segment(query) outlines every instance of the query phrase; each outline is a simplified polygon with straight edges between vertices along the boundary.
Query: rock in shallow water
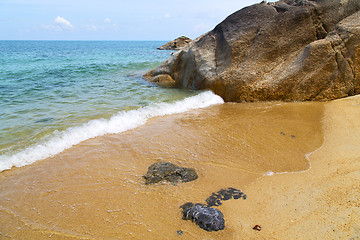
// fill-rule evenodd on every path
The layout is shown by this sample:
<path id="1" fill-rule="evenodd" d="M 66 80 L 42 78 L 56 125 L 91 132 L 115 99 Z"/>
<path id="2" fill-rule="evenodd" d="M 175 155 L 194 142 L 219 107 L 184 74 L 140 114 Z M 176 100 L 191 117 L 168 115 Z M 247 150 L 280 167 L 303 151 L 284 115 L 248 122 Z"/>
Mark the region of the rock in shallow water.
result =
<path id="1" fill-rule="evenodd" d="M 168 162 L 161 162 L 161 161 L 153 164 L 148 168 L 148 172 L 143 176 L 146 181 L 145 184 L 148 184 L 157 183 L 165 180 L 175 184 L 179 182 L 187 182 L 195 180 L 199 177 L 198 176 L 194 169 L 190 168 L 183 168 Z"/>
<path id="2" fill-rule="evenodd" d="M 223 230 L 225 227 L 225 223 L 224 216 L 220 210 L 209 207 L 208 207 L 203 204 L 194 204 L 190 202 L 185 204 L 179 207 L 183 209 L 183 219 L 186 220 L 190 220 L 194 222 L 201 228 L 207 231 L 214 231 Z"/>

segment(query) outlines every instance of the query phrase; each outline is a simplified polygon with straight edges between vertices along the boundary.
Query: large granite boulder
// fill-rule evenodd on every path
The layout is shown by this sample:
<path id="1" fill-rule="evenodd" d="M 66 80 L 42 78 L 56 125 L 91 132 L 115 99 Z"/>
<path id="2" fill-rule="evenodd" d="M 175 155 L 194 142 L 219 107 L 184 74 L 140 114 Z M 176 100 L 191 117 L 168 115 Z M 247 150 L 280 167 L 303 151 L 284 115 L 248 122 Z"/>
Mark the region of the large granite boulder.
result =
<path id="1" fill-rule="evenodd" d="M 178 50 L 185 46 L 192 41 L 190 38 L 184 36 L 180 36 L 182 37 L 179 37 L 174 40 L 167 43 L 162 46 L 157 48 L 157 49 L 162 50 Z"/>
<path id="2" fill-rule="evenodd" d="M 268 3 L 264 2 L 247 7 L 236 12 L 228 17 L 211 31 L 196 39 L 174 54 L 158 68 L 145 75 L 151 80 L 156 79 L 161 85 L 159 75 L 173 86 L 195 89 L 210 89 L 228 101 L 240 102 L 245 101 L 272 100 L 298 101 L 315 100 L 329 100 L 348 96 L 360 93 L 360 0 L 282 0 L 275 3 Z"/>

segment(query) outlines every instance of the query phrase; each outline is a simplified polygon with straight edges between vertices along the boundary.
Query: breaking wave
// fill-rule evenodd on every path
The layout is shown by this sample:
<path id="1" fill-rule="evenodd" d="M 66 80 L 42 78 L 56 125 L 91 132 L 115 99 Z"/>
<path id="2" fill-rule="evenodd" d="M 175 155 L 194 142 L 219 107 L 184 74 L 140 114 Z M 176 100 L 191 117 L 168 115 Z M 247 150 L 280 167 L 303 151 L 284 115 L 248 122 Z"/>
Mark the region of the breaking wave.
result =
<path id="1" fill-rule="evenodd" d="M 206 91 L 194 96 L 172 103 L 157 103 L 134 110 L 126 111 L 121 111 L 114 115 L 108 119 L 100 119 L 92 120 L 82 125 L 76 127 L 72 127 L 64 131 L 55 133 L 45 140 L 40 141 L 39 143 L 25 149 L 12 154 L 7 154 L 0 156 L 0 172 L 15 167 L 20 167 L 31 164 L 35 162 L 55 155 L 79 143 L 89 139 L 108 134 L 120 133 L 128 130 L 133 129 L 146 123 L 147 120 L 156 117 L 185 112 L 189 110 L 207 107 L 215 104 L 219 104 L 223 103 L 223 99 L 210 91 Z"/>

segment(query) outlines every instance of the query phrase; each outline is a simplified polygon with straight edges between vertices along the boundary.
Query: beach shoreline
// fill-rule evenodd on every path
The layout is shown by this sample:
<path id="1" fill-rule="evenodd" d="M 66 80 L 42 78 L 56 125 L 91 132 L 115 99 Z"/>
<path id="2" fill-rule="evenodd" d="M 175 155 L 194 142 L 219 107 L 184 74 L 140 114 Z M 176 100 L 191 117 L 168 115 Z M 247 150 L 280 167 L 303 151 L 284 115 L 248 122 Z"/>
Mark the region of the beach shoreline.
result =
<path id="1" fill-rule="evenodd" d="M 360 96 L 356 96 L 324 103 L 325 107 L 323 122 L 324 138 L 324 144 L 309 156 L 312 166 L 308 171 L 269 176 L 265 176 L 246 188 L 249 195 L 253 197 L 254 201 L 247 201 L 243 206 L 228 206 L 244 214 L 236 226 L 243 230 L 235 238 L 241 237 L 245 239 L 358 239 L 360 235 L 360 226 L 358 220 L 360 216 L 359 187 L 360 160 L 359 155 L 360 138 L 356 137 L 360 131 L 360 125 L 357 117 L 360 113 Z M 255 231 L 251 228 L 256 224 L 262 226 L 262 231 Z"/>
<path id="2" fill-rule="evenodd" d="M 353 148 L 350 155 L 344 143 L 340 144 L 341 140 L 352 139 L 355 147 L 358 141 L 353 134 L 360 129 L 354 120 L 358 110 L 353 106 L 360 103 L 359 96 L 326 103 L 282 103 L 224 104 L 182 114 L 152 119 L 144 126 L 121 134 L 109 135 L 84 142 L 50 159 L 37 162 L 33 165 L 4 172 L 0 176 L 1 202 L 0 217 L 3 222 L 12 222 L 2 226 L 0 232 L 16 238 L 24 236 L 33 239 L 50 236 L 54 239 L 144 239 L 195 239 L 312 239 L 349 238 L 358 236 L 356 221 L 359 212 L 353 209 L 359 202 L 354 198 L 348 203 L 341 201 L 354 195 L 356 179 L 342 173 L 348 171 L 355 175 L 359 165 L 349 166 L 348 162 L 356 157 L 357 150 Z M 205 232 L 189 221 L 183 221 L 178 206 L 187 201 L 202 202 L 213 192 L 226 187 L 240 187 L 248 196 L 248 200 L 229 200 L 217 208 L 225 214 L 226 226 L 225 231 Z M 156 160 L 167 160 L 185 167 L 193 167 L 199 172 L 199 179 L 193 182 L 176 185 L 164 184 L 145 186 L 142 177 L 148 166 Z M 247 158 L 240 153 L 246 150 L 246 143 L 240 151 L 234 151 L 236 146 L 242 146 L 238 140 L 251 135 L 246 141 L 258 139 L 254 152 L 245 152 L 250 155 L 268 147 L 266 155 Z M 279 153 L 279 145 L 286 154 L 280 158 L 270 158 Z M 338 188 L 344 184 L 334 180 L 342 177 L 347 181 L 344 188 Z M 265 119 L 257 125 L 253 122 L 261 116 Z M 247 128 L 236 141 L 238 130 Z M 256 225 L 262 226 L 261 232 L 251 229 Z M 311 170 L 305 155 L 310 153 Z M 271 160 L 255 164 L 258 158 Z M 340 155 L 348 157 L 338 163 Z M 179 237 L 175 230 L 182 230 L 183 234 Z M 222 160 L 208 161 L 209 157 Z M 284 171 L 297 173 L 276 174 Z M 200 147 L 204 140 L 207 147 Z M 242 122 L 234 116 L 242 116 Z M 251 164 L 247 166 L 242 157 Z M 276 172 L 270 176 L 265 174 L 269 172 Z M 331 211 L 337 207 L 336 215 Z M 141 148 L 140 153 L 134 148 Z M 141 163 L 133 160 L 142 159 Z M 329 194 L 330 187 L 333 195 Z M 353 206 L 350 210 L 345 207 Z"/>

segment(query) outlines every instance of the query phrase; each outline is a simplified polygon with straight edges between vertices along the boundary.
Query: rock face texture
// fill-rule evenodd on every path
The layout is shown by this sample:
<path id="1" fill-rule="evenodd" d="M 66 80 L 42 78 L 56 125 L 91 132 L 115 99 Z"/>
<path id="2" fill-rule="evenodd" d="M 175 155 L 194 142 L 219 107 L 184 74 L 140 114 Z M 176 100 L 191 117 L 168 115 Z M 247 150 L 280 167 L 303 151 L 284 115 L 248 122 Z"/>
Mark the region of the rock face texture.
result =
<path id="1" fill-rule="evenodd" d="M 192 89 L 210 89 L 228 101 L 240 102 L 245 101 L 280 100 L 290 101 L 329 100 L 340 98 L 360 93 L 360 0 L 282 0 L 275 3 L 260 3 L 241 9 L 228 17 L 211 31 L 193 41 L 172 56 L 158 68 L 145 75 L 151 80 L 155 80 L 161 85 L 161 80 L 165 80 L 168 86 L 186 87 Z"/>
<path id="2" fill-rule="evenodd" d="M 148 172 L 143 177 L 145 180 L 145 184 L 150 184 L 157 183 L 163 181 L 167 181 L 172 183 L 175 184 L 179 182 L 187 182 L 195 180 L 199 177 L 198 176 L 194 169 L 190 168 L 183 168 L 168 162 L 161 162 L 161 161 L 153 164 L 148 168 Z"/>
<path id="3" fill-rule="evenodd" d="M 194 222 L 201 228 L 207 231 L 214 231 L 223 230 L 225 227 L 225 221 L 222 212 L 217 209 L 205 206 L 206 205 L 200 204 L 194 204 L 189 202 L 179 207 L 183 209 L 183 220 L 190 220 Z"/>
<path id="4" fill-rule="evenodd" d="M 157 49 L 162 50 L 178 50 L 185 46 L 190 42 L 193 41 L 190 38 L 183 36 L 180 37 L 174 40 L 169 42 L 162 46 L 157 48 Z"/>

